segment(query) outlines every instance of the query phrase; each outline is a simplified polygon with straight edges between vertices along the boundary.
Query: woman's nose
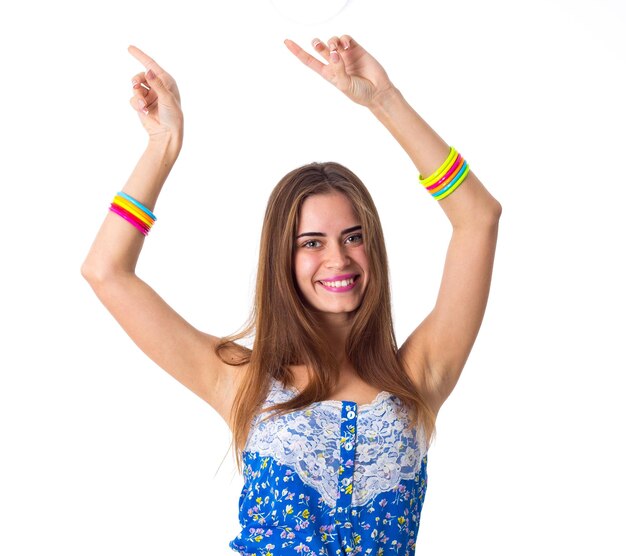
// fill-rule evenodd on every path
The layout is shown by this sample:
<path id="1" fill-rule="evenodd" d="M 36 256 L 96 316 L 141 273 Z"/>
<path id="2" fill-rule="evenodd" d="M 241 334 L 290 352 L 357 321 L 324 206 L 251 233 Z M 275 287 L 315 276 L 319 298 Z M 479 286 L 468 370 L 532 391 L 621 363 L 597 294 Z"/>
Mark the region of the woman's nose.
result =
<path id="1" fill-rule="evenodd" d="M 345 249 L 343 245 L 336 245 L 330 244 L 328 248 L 327 254 L 326 265 L 329 268 L 343 268 L 349 264 L 350 260 Z"/>

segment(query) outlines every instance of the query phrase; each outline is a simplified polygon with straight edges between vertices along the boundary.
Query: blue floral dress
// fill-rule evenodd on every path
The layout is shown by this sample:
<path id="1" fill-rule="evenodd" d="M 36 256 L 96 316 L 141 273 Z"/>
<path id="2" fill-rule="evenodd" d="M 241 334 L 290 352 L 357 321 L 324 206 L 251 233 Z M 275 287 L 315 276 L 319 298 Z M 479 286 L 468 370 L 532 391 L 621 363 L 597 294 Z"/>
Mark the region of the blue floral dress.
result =
<path id="1" fill-rule="evenodd" d="M 358 406 L 352 401 L 327 400 L 314 403 L 306 408 L 262 421 L 269 413 L 260 413 L 255 417 L 243 454 L 244 486 L 239 499 L 239 518 L 242 530 L 228 545 L 243 556 L 286 556 L 296 555 L 321 556 L 368 555 L 414 555 L 422 508 L 427 485 L 427 449 L 422 429 L 409 428 L 409 413 L 397 396 L 381 391 L 372 403 Z M 285 401 L 297 395 L 296 390 L 273 379 L 264 407 Z"/>

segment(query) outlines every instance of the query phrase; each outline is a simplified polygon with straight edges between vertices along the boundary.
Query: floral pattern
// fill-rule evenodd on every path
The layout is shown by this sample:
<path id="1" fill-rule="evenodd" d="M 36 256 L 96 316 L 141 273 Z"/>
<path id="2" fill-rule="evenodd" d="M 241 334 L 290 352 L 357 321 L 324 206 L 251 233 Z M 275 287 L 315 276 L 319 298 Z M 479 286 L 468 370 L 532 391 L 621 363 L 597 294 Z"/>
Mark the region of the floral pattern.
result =
<path id="1" fill-rule="evenodd" d="M 408 413 L 399 398 L 382 391 L 371 404 L 358 406 L 352 401 L 328 400 L 314 403 L 306 408 L 281 416 L 266 418 L 268 413 L 259 414 L 255 419 L 243 454 L 244 485 L 239 501 L 239 517 L 242 530 L 228 545 L 243 556 L 281 556 L 305 554 L 309 556 L 382 555 L 413 555 L 427 483 L 427 457 L 423 432 L 409 427 Z M 274 380 L 264 407 L 285 401 L 297 393 Z"/>

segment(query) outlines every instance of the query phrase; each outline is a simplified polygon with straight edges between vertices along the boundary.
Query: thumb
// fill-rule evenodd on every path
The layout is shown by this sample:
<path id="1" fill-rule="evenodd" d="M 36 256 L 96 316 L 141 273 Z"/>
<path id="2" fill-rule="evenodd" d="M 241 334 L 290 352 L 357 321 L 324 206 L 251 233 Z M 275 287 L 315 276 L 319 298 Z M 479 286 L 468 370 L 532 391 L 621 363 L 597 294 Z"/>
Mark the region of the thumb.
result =
<path id="1" fill-rule="evenodd" d="M 169 94 L 169 92 L 165 86 L 162 79 L 150 68 L 145 75 L 149 85 L 153 89 L 154 89 L 158 96 Z"/>

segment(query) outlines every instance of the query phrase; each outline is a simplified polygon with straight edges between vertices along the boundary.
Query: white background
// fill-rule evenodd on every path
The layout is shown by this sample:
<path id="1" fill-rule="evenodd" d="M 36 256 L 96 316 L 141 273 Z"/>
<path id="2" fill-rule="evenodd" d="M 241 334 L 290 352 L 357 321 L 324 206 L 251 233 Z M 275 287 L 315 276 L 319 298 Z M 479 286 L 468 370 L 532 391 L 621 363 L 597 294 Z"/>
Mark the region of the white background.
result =
<path id="1" fill-rule="evenodd" d="M 242 484 L 229 454 L 229 430 L 214 410 L 151 362 L 122 331 L 80 276 L 80 267 L 114 194 L 122 187 L 146 145 L 145 131 L 128 103 L 131 77 L 143 68 L 126 50 L 129 43 L 141 47 L 178 80 L 187 125 L 183 150 L 154 210 L 159 219 L 146 242 L 136 271 L 194 326 L 219 336 L 233 332 L 245 321 L 251 303 L 262 215 L 270 190 L 288 170 L 310 161 L 337 160 L 354 170 L 368 185 L 380 211 L 389 251 L 397 337 L 401 343 L 434 305 L 451 228 L 443 212 L 418 183 L 412 163 L 379 122 L 293 58 L 281 42 L 288 36 L 308 47 L 312 38 L 350 33 L 380 60 L 402 93 L 447 142 L 456 146 L 503 208 L 491 295 L 481 331 L 458 386 L 439 414 L 437 440 L 430 453 L 428 489 L 417 546 L 418 555 L 625 554 L 624 357 L 624 179 L 626 110 L 619 78 L 624 72 L 626 7 L 622 1 L 527 0 L 522 2 L 448 0 L 408 1 L 353 0 L 333 21 L 309 26 L 283 17 L 268 0 L 213 2 L 71 2 L 17 2 L 0 12 L 1 283 L 0 418 L 0 553 L 4 555 L 229 555 L 228 543 L 238 532 L 237 503 Z"/>

